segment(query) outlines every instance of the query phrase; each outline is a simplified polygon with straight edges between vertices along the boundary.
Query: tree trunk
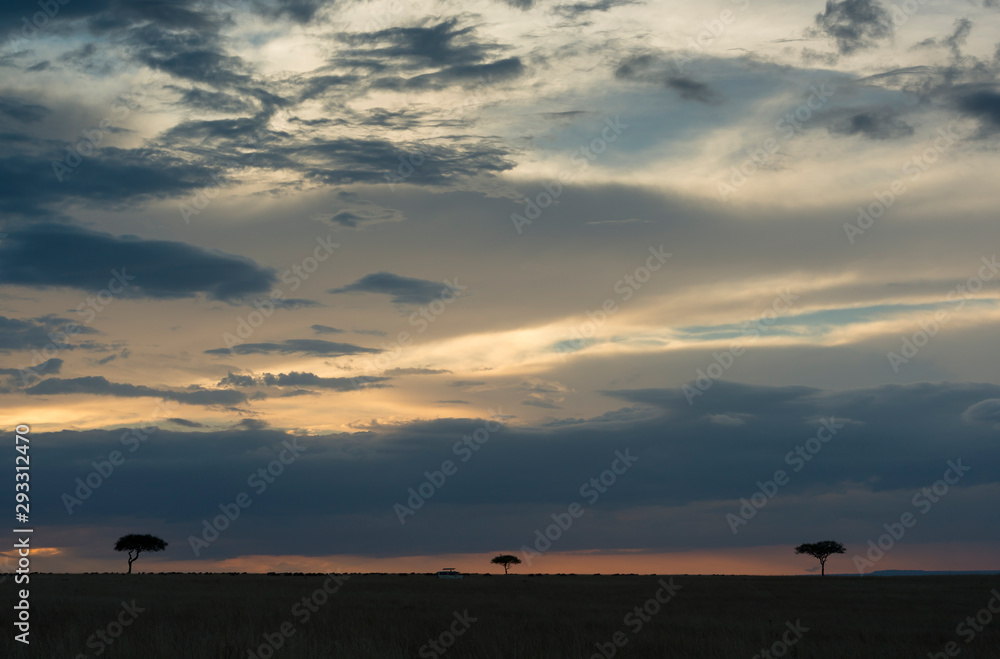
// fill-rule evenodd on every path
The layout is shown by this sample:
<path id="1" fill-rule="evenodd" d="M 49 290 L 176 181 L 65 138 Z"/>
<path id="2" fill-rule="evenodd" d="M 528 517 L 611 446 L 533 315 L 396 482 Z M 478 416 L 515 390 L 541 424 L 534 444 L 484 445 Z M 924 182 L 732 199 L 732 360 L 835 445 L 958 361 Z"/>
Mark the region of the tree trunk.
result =
<path id="1" fill-rule="evenodd" d="M 825 561 L 821 561 L 821 576 L 825 576 Z"/>
<path id="2" fill-rule="evenodd" d="M 128 561 L 128 574 L 131 574 L 132 570 L 132 563 L 136 560 L 138 556 L 138 551 L 136 554 L 134 558 L 131 553 L 130 551 Z"/>

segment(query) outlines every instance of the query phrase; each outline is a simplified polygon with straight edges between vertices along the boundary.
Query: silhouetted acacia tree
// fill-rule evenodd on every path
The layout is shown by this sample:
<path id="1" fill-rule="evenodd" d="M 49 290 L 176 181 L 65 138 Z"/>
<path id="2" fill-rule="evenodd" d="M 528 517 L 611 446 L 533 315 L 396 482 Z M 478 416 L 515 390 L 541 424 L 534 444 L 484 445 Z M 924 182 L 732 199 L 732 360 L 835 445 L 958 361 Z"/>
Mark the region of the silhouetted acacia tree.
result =
<path id="1" fill-rule="evenodd" d="M 144 534 L 130 534 L 120 537 L 114 547 L 115 551 L 128 551 L 128 574 L 131 574 L 132 564 L 138 557 L 141 552 L 156 552 L 165 550 L 168 544 L 162 539 L 152 535 Z"/>
<path id="2" fill-rule="evenodd" d="M 509 566 L 520 564 L 521 560 L 515 556 L 511 555 L 499 555 L 491 559 L 491 564 L 498 564 L 503 566 L 506 574 L 508 574 Z"/>
<path id="3" fill-rule="evenodd" d="M 807 554 L 816 558 L 820 561 L 821 567 L 821 576 L 825 576 L 825 562 L 832 554 L 841 554 L 845 553 L 846 549 L 841 543 L 829 540 L 813 543 L 806 543 L 795 547 L 796 554 Z"/>

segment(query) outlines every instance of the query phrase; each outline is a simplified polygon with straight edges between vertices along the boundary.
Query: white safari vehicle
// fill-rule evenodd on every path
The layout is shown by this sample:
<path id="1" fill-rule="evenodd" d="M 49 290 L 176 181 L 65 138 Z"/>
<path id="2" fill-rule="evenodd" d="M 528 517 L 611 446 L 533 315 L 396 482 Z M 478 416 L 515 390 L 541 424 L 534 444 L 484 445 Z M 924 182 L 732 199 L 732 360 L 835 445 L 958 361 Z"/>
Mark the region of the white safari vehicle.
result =
<path id="1" fill-rule="evenodd" d="M 436 573 L 437 577 L 441 579 L 461 579 L 465 576 L 454 568 L 448 567 L 444 568 Z"/>

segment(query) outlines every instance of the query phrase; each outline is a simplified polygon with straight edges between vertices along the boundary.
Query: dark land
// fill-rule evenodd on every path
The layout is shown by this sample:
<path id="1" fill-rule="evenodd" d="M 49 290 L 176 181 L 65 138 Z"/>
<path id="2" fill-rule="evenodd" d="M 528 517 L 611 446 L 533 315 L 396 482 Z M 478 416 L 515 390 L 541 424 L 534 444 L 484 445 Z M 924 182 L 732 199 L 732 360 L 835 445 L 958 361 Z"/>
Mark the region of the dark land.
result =
<path id="1" fill-rule="evenodd" d="M 355 658 L 399 659 L 442 656 L 473 659 L 630 657 L 724 659 L 781 656 L 803 659 L 913 659 L 955 656 L 971 659 L 1000 658 L 1000 614 L 987 608 L 1000 609 L 1000 575 L 861 577 L 821 577 L 578 575 L 511 575 L 467 575 L 463 580 L 443 580 L 430 575 L 134 574 L 33 574 L 30 578 L 30 647 L 14 641 L 16 631 L 9 622 L 0 645 L 0 656 L 70 659 L 89 657 L 142 659 Z M 19 586 L 9 577 L 0 589 L 8 621 L 12 619 Z"/>

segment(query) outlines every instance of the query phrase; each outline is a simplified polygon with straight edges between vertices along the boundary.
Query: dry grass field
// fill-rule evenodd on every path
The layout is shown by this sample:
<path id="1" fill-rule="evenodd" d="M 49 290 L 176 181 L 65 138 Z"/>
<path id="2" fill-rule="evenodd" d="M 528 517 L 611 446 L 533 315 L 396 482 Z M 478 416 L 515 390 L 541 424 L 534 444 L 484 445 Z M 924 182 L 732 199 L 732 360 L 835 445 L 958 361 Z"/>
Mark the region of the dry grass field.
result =
<path id="1" fill-rule="evenodd" d="M 328 657 L 397 659 L 447 656 L 455 659 L 636 657 L 725 659 L 781 656 L 808 659 L 915 659 L 946 656 L 947 645 L 963 659 L 1000 658 L 1000 617 L 986 608 L 1000 586 L 1000 576 L 902 577 L 789 577 L 673 576 L 672 583 L 680 588 L 671 596 L 664 587 L 671 578 L 651 576 L 471 575 L 462 580 L 442 580 L 426 575 L 352 575 L 339 584 L 325 575 L 200 575 L 196 574 L 78 575 L 31 575 L 31 648 L 15 643 L 9 621 L 0 645 L 1 657 L 172 659 L 324 658 Z M 12 579 L 2 585 L 3 605 L 8 621 L 15 603 Z M 980 615 L 979 631 L 962 621 Z"/>

